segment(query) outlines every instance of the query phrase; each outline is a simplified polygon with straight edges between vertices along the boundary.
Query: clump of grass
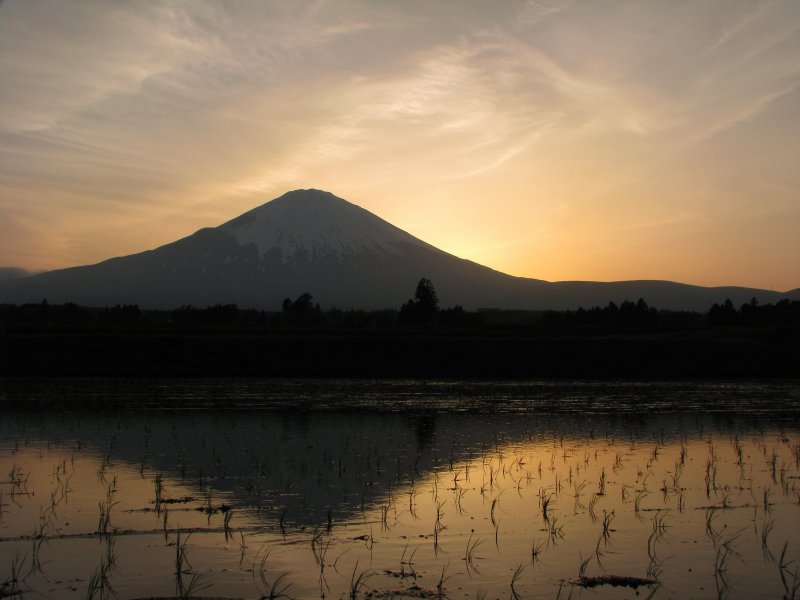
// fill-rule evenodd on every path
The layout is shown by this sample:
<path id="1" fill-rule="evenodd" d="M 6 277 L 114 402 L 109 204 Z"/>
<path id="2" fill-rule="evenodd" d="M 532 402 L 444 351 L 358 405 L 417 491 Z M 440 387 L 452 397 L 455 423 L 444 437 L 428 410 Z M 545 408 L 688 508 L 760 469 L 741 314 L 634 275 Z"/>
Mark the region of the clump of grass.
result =
<path id="1" fill-rule="evenodd" d="M 537 544 L 533 539 L 531 547 L 531 563 L 534 564 L 540 559 L 541 552 L 544 545 L 544 541 Z"/>
<path id="2" fill-rule="evenodd" d="M 187 545 L 190 535 L 185 538 L 182 543 L 180 533 L 178 531 L 176 542 L 175 569 L 175 582 L 176 596 L 181 599 L 185 599 L 194 595 L 198 591 L 210 587 L 210 584 L 202 583 L 202 576 L 197 573 L 193 573 L 191 565 L 188 560 L 187 551 Z M 191 575 L 188 583 L 184 581 L 184 575 Z"/>
<path id="3" fill-rule="evenodd" d="M 253 580 L 261 595 L 261 600 L 277 600 L 283 598 L 289 598 L 287 592 L 293 583 L 284 581 L 289 577 L 289 572 L 283 572 L 276 575 L 274 579 L 270 579 L 266 563 L 271 553 L 271 549 L 267 548 L 263 555 L 257 567 L 256 562 L 261 551 L 257 552 L 253 562 Z M 256 579 L 256 573 L 258 573 L 258 579 Z"/>
<path id="4" fill-rule="evenodd" d="M 108 575 L 111 569 L 111 565 L 106 560 L 104 556 L 98 567 L 89 579 L 86 596 L 86 600 L 92 600 L 96 598 L 104 600 L 110 597 L 116 597 L 108 579 Z"/>
<path id="5" fill-rule="evenodd" d="M 10 568 L 10 575 L 0 587 L 1 594 L 0 597 L 7 597 L 12 598 L 21 597 L 25 590 L 22 589 L 21 584 L 24 582 L 27 575 L 22 573 L 27 559 L 27 556 L 17 551 L 12 558 Z"/>
<path id="6" fill-rule="evenodd" d="M 358 568 L 358 561 L 356 561 L 350 583 L 348 599 L 350 600 L 357 600 L 358 597 L 361 590 L 372 575 L 364 571 L 356 575 Z"/>
<path id="7" fill-rule="evenodd" d="M 454 575 L 446 575 L 446 572 L 449 567 L 449 560 L 443 567 L 439 580 L 436 585 L 437 595 L 437 599 L 441 600 L 446 597 L 445 590 L 445 583 Z"/>
<path id="8" fill-rule="evenodd" d="M 408 543 L 406 543 L 400 562 L 401 567 L 400 572 L 402 578 L 410 577 L 416 580 L 417 574 L 415 569 L 413 560 L 418 548 L 415 548 L 411 553 L 407 560 L 406 558 L 406 554 L 408 550 Z"/>

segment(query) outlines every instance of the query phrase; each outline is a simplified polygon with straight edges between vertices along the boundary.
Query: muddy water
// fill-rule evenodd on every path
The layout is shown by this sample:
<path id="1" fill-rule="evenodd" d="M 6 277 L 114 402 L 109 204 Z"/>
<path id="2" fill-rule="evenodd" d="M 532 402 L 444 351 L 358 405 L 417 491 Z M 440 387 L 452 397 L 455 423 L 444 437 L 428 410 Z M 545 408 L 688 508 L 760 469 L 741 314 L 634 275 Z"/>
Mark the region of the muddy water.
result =
<path id="1" fill-rule="evenodd" d="M 800 596 L 800 425 L 797 386 L 790 383 L 730 384 L 539 383 L 287 382 L 28 382 L 5 385 L 0 425 L 0 577 L 4 594 L 58 598 L 134 598 L 196 596 L 236 598 L 289 597 L 606 598 L 775 598 Z M 84 410 L 114 404 L 111 411 Z"/>

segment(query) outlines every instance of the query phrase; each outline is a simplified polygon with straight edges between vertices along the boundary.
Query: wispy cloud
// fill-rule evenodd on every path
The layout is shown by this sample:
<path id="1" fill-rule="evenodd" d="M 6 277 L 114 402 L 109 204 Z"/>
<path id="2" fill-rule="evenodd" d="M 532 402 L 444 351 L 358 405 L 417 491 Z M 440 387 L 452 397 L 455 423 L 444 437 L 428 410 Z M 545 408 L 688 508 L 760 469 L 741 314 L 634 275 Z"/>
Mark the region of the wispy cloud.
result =
<path id="1" fill-rule="evenodd" d="M 33 269 L 86 262 L 155 245 L 226 219 L 291 187 L 328 186 L 338 193 L 357 192 L 366 206 L 418 233 L 462 240 L 455 250 L 479 260 L 469 246 L 503 248 L 502 239 L 525 239 L 519 222 L 550 214 L 551 224 L 536 225 L 560 248 L 569 248 L 570 226 L 582 232 L 601 215 L 620 223 L 615 235 L 634 237 L 639 229 L 676 227 L 671 205 L 695 185 L 695 202 L 719 211 L 726 179 L 746 171 L 751 179 L 739 188 L 769 190 L 775 206 L 785 206 L 793 184 L 788 165 L 779 174 L 780 186 L 756 186 L 766 167 L 741 168 L 754 137 L 748 123 L 798 121 L 798 110 L 784 99 L 795 96 L 800 82 L 800 6 L 793 0 L 686 3 L 537 0 L 496 3 L 397 1 L 224 2 L 197 0 L 154 2 L 79 0 L 73 2 L 7 0 L 0 5 L 0 213 L 4 224 L 0 252 L 6 261 Z M 783 156 L 800 150 L 780 128 L 770 128 L 773 144 L 761 142 L 759 150 L 784 166 Z M 713 224 L 682 204 L 674 214 L 713 237 Z M 529 264 L 547 269 L 515 245 L 494 266 Z M 446 235 L 452 226 L 473 228 L 472 235 Z M 611 245 L 617 242 L 598 229 L 597 239 Z M 557 268 L 580 270 L 577 254 L 571 267 L 560 261 Z"/>

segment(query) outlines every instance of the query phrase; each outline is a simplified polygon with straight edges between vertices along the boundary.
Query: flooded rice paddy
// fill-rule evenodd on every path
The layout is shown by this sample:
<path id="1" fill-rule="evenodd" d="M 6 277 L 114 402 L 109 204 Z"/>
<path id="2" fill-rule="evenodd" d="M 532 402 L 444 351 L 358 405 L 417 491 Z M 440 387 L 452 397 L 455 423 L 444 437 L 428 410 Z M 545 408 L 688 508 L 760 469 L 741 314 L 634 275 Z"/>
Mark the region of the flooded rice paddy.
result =
<path id="1" fill-rule="evenodd" d="M 6 384 L 0 399 L 0 596 L 27 598 L 153 598 L 176 597 L 257 598 L 799 598 L 800 591 L 800 395 L 796 382 L 756 384 L 509 383 L 323 382 L 145 382 L 53 381 Z"/>

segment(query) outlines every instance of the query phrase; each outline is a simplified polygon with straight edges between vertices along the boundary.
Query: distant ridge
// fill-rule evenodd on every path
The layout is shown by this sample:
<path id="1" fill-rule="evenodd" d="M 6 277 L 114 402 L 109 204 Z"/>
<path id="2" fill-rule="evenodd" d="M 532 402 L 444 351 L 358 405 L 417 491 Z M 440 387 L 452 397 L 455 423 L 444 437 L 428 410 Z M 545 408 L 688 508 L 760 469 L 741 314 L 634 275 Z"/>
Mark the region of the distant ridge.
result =
<path id="1" fill-rule="evenodd" d="M 187 304 L 202 306 L 219 303 L 278 310 L 283 299 L 310 292 L 324 308 L 363 309 L 397 308 L 411 296 L 420 277 L 432 279 L 443 306 L 460 305 L 467 309 L 488 308 L 543 310 L 575 309 L 641 298 L 660 309 L 704 311 L 729 297 L 737 306 L 756 296 L 761 303 L 777 301 L 785 297 L 800 299 L 800 290 L 783 293 L 743 287 L 702 287 L 666 281 L 583 282 L 579 281 L 553 282 L 511 276 L 447 253 L 411 235 L 358 206 L 323 190 L 293 190 L 214 228 L 204 228 L 191 235 L 155 249 L 86 266 L 68 268 L 0 282 L 0 302 L 73 302 L 89 306 L 137 304 L 144 308 L 168 309 Z"/>
<path id="2" fill-rule="evenodd" d="M 17 279 L 28 276 L 31 274 L 26 270 L 14 267 L 0 267 L 0 281 L 3 281 L 13 279 Z"/>

